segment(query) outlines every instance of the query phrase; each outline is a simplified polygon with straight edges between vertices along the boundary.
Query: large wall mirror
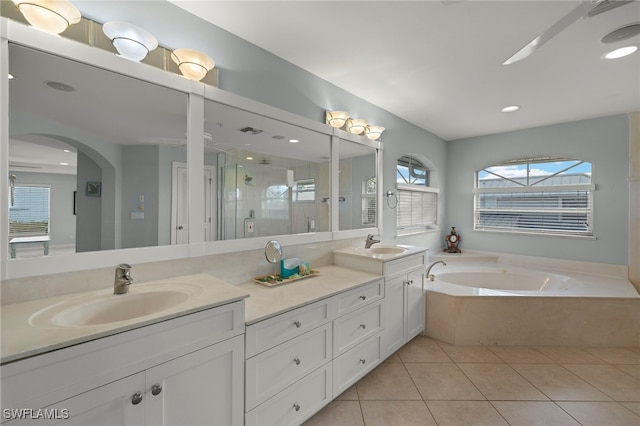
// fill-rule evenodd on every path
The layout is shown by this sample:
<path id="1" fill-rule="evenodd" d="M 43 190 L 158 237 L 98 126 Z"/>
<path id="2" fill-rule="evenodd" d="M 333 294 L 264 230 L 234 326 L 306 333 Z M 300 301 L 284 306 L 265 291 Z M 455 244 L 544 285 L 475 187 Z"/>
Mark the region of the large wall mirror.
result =
<path id="1" fill-rule="evenodd" d="M 377 187 L 378 183 L 376 149 L 367 145 L 341 140 L 339 152 L 339 226 L 339 230 L 348 230 L 377 227 L 377 198 L 378 194 Z"/>
<path id="2" fill-rule="evenodd" d="M 327 202 L 330 191 L 330 136 L 250 112 L 205 99 L 204 117 L 205 240 L 224 240 L 330 231 L 330 211 Z"/>
<path id="3" fill-rule="evenodd" d="M 187 158 L 187 94 L 120 74 L 11 43 L 9 47 L 9 71 L 13 77 L 9 82 L 9 254 L 15 258 L 188 243 L 186 162 Z"/>

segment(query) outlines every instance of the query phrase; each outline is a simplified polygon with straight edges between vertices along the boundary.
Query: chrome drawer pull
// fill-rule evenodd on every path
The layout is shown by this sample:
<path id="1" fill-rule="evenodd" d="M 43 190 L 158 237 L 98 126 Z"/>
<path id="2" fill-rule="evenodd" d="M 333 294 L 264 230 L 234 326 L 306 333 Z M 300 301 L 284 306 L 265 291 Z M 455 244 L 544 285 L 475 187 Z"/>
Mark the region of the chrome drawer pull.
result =
<path id="1" fill-rule="evenodd" d="M 366 360 L 364 359 L 360 359 L 359 362 L 364 365 L 366 362 Z"/>
<path id="2" fill-rule="evenodd" d="M 152 395 L 155 396 L 156 396 L 161 393 L 162 389 L 162 385 L 160 384 L 154 384 L 151 389 Z"/>
<path id="3" fill-rule="evenodd" d="M 300 328 L 302 324 L 301 323 L 300 321 L 294 321 L 294 323 L 292 324 L 294 324 L 296 328 Z"/>
<path id="4" fill-rule="evenodd" d="M 360 328 L 365 329 L 366 329 L 366 324 L 360 324 Z"/>
<path id="5" fill-rule="evenodd" d="M 297 358 L 293 358 L 295 359 L 293 360 L 296 365 L 300 365 L 301 361 L 300 359 L 296 357 Z"/>
<path id="6" fill-rule="evenodd" d="M 293 406 L 293 408 L 296 410 L 294 411 L 299 411 L 301 407 L 300 406 L 298 403 L 294 403 Z"/>
<path id="7" fill-rule="evenodd" d="M 365 295 L 361 295 L 360 298 L 362 301 L 366 300 L 366 296 Z"/>
<path id="8" fill-rule="evenodd" d="M 136 392 L 136 393 L 132 395 L 131 400 L 132 404 L 134 405 L 138 405 L 143 399 L 142 393 L 140 392 Z"/>

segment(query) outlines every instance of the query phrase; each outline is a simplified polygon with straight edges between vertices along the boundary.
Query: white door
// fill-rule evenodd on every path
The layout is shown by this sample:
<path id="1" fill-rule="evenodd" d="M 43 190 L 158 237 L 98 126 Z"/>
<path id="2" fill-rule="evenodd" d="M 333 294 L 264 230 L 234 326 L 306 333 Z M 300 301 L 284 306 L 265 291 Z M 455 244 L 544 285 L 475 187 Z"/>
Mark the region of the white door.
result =
<path id="1" fill-rule="evenodd" d="M 194 352 L 149 369 L 146 372 L 147 393 L 146 406 L 146 424 L 157 426 L 219 425 L 223 426 L 242 425 L 244 421 L 244 334 Z"/>
<path id="2" fill-rule="evenodd" d="M 389 356 L 406 343 L 406 330 L 405 326 L 406 316 L 406 304 L 405 300 L 407 275 L 403 275 L 392 279 L 385 279 L 385 326 L 383 344 L 384 357 Z"/>
<path id="3" fill-rule="evenodd" d="M 423 287 L 423 283 L 424 275 L 422 269 L 408 274 L 407 297 L 407 339 L 409 340 L 421 333 L 424 329 L 425 323 L 425 301 Z"/>
<path id="4" fill-rule="evenodd" d="M 171 244 L 187 244 L 189 232 L 188 227 L 188 169 L 186 163 L 173 162 L 172 167 L 172 205 L 171 228 Z"/>

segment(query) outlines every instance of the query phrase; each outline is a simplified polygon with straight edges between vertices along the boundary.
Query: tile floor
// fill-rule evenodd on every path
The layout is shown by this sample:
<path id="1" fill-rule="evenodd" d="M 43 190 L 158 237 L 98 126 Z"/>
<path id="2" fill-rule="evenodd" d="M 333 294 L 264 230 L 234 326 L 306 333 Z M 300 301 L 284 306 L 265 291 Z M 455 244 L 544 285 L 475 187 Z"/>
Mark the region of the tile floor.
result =
<path id="1" fill-rule="evenodd" d="M 496 425 L 529 425 L 552 426 L 572 425 L 615 426 L 640 426 L 640 348 L 500 347 L 457 347 L 425 337 L 418 336 L 305 423 L 305 426 L 410 425 L 450 425 L 455 426 Z"/>

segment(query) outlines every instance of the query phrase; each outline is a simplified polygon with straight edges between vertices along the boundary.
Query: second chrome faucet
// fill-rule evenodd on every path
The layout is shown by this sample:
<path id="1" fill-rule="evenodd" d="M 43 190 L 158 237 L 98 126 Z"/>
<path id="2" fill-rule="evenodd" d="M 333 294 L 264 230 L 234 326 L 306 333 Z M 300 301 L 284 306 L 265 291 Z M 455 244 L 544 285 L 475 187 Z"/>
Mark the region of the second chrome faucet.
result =
<path id="1" fill-rule="evenodd" d="M 129 290 L 129 285 L 133 283 L 133 279 L 131 276 L 131 265 L 122 263 L 118 265 L 115 271 L 114 290 L 114 294 L 118 295 L 121 294 L 127 294 Z"/>

